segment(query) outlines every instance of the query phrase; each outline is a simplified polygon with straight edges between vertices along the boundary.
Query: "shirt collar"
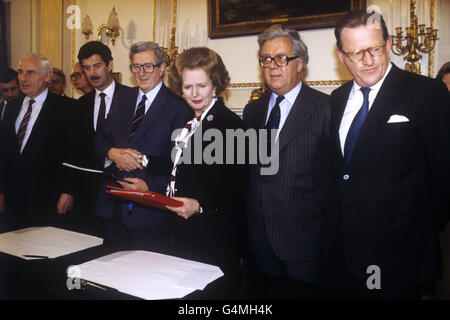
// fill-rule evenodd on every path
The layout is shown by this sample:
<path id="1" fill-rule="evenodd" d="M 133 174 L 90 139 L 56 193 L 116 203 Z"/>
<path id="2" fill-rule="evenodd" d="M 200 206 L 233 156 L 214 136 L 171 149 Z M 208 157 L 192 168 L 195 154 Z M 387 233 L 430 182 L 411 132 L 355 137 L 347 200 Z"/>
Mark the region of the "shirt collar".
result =
<path id="1" fill-rule="evenodd" d="M 153 89 L 146 93 L 144 93 L 139 87 L 138 100 L 137 98 L 138 103 L 140 102 L 144 94 L 145 95 L 146 95 L 148 101 L 152 102 L 156 96 L 162 86 L 162 81 L 153 88 Z"/>
<path id="2" fill-rule="evenodd" d="M 99 89 L 95 89 L 96 91 L 96 96 L 100 96 L 98 95 L 102 92 L 106 94 L 106 96 L 112 98 L 114 94 L 115 88 L 115 81 L 113 80 L 109 86 L 104 90 L 102 91 L 97 90 Z"/>
<path id="3" fill-rule="evenodd" d="M 291 104 L 289 105 L 293 105 L 301 89 L 302 83 L 302 81 L 300 81 L 296 86 L 284 95 L 285 99 Z M 278 95 L 273 92 L 272 93 L 271 100 L 275 101 L 278 96 Z"/>
<path id="4" fill-rule="evenodd" d="M 44 91 L 34 98 L 35 102 L 36 102 L 42 105 L 45 101 L 47 97 L 48 93 L 48 88 L 44 90 Z M 24 103 L 28 104 L 28 103 L 31 99 L 31 98 L 27 96 L 24 100 Z"/>
<path id="5" fill-rule="evenodd" d="M 371 91 L 377 93 L 381 87 L 386 77 L 392 68 L 392 64 L 390 62 L 389 64 L 384 75 L 377 83 L 370 87 Z M 353 81 L 352 93 L 354 94 L 360 90 L 362 88 L 355 82 L 357 81 Z"/>

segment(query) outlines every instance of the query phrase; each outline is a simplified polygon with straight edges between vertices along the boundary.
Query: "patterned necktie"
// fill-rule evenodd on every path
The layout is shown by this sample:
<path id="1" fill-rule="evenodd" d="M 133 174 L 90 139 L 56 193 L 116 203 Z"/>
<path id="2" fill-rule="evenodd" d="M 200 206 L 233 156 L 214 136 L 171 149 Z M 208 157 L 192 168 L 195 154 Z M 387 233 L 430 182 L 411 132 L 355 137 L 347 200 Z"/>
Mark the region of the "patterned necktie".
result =
<path id="1" fill-rule="evenodd" d="M 132 123 L 131 134 L 130 132 L 129 139 L 130 139 L 135 135 L 136 131 L 141 120 L 144 117 L 145 113 L 145 102 L 147 98 L 146 95 L 143 95 L 141 100 L 138 105 L 136 109 L 135 115 L 134 119 Z"/>
<path id="2" fill-rule="evenodd" d="M 349 162 L 361 128 L 368 113 L 369 101 L 369 96 L 370 88 L 366 87 L 361 87 L 361 92 L 362 90 L 364 100 L 362 105 L 360 109 L 356 115 L 352 123 L 348 133 L 346 139 L 344 147 L 344 159 L 347 166 Z"/>
<path id="3" fill-rule="evenodd" d="M 190 138 L 195 132 L 201 123 L 201 116 L 195 117 L 186 124 L 178 135 L 175 139 L 174 144 L 176 151 L 174 162 L 174 166 L 173 167 L 168 185 L 166 189 L 166 194 L 169 198 L 175 196 L 175 181 L 177 166 L 181 158 L 182 153 L 184 148 L 186 148 Z"/>
<path id="4" fill-rule="evenodd" d="M 30 118 L 32 110 L 32 106 L 35 102 L 36 101 L 32 98 L 29 102 L 28 108 L 20 124 L 19 129 L 17 134 L 18 144 L 18 148 L 20 154 L 21 152 L 22 146 L 24 138 Z"/>
<path id="5" fill-rule="evenodd" d="M 282 96 L 278 96 L 276 99 L 276 102 L 270 113 L 269 118 L 265 127 L 266 130 L 267 128 L 267 155 L 270 156 L 271 154 L 271 134 L 270 130 L 273 129 L 277 129 L 279 128 L 280 118 L 280 106 L 279 106 L 281 102 L 286 97 Z"/>
<path id="6" fill-rule="evenodd" d="M 105 97 L 106 95 L 105 93 L 101 92 L 99 95 L 101 99 L 98 116 L 97 118 L 96 131 L 97 132 L 99 132 L 101 129 L 103 125 L 105 119 L 106 107 Z"/>

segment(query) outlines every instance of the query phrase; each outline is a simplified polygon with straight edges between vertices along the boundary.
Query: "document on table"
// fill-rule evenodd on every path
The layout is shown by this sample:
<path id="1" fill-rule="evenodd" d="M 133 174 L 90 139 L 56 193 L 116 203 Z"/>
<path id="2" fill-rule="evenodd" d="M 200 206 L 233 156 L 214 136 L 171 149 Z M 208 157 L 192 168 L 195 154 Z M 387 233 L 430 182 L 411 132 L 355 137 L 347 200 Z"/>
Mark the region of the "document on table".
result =
<path id="1" fill-rule="evenodd" d="M 181 298 L 190 293 L 196 290 L 203 290 L 207 284 L 224 275 L 220 268 L 215 266 L 157 253 L 145 251 L 121 251 L 75 266 L 68 267 L 68 275 L 78 274 L 81 279 L 92 282 L 112 288 L 124 293 L 148 300 Z"/>
<path id="2" fill-rule="evenodd" d="M 51 227 L 31 227 L 15 231 L 0 234 L 0 251 L 12 255 L 25 259 L 48 258 L 54 258 L 72 253 L 103 244 L 103 239 L 97 237 L 57 228 Z"/>

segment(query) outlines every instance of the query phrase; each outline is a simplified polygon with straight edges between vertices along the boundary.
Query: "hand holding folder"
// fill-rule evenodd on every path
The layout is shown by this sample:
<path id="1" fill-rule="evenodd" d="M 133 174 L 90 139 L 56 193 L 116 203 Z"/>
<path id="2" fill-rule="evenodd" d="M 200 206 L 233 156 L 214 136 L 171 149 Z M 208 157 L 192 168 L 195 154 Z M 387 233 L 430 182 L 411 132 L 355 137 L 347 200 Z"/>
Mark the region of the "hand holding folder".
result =
<path id="1" fill-rule="evenodd" d="M 106 187 L 110 189 L 106 191 L 107 193 L 113 195 L 121 197 L 144 205 L 149 206 L 160 209 L 164 209 L 167 210 L 166 205 L 174 207 L 179 207 L 183 205 L 182 202 L 165 196 L 161 194 L 149 191 L 138 191 L 111 186 Z"/>

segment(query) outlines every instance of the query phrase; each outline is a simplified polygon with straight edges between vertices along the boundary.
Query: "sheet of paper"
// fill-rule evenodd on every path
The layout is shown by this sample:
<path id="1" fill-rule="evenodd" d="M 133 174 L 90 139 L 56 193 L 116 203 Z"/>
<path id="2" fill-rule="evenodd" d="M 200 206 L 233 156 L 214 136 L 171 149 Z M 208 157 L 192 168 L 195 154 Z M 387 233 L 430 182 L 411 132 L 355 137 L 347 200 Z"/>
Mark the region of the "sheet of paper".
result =
<path id="1" fill-rule="evenodd" d="M 15 231 L 0 234 L 0 251 L 12 255 L 25 259 L 36 259 L 31 257 L 24 257 L 24 255 L 41 256 L 50 258 L 54 258 L 103 244 L 103 239 L 97 237 L 57 228 L 51 227 L 32 227 Z"/>
<path id="2" fill-rule="evenodd" d="M 85 280 L 116 289 L 121 292 L 145 299 L 151 300 L 181 298 L 190 293 L 196 290 L 203 290 L 207 284 L 223 276 L 223 272 L 216 266 L 206 264 L 157 253 L 145 251 L 122 251 L 87 262 L 77 266 L 70 267 L 78 269 L 75 271 L 68 268 L 68 274 L 79 274 L 80 278 Z"/>

